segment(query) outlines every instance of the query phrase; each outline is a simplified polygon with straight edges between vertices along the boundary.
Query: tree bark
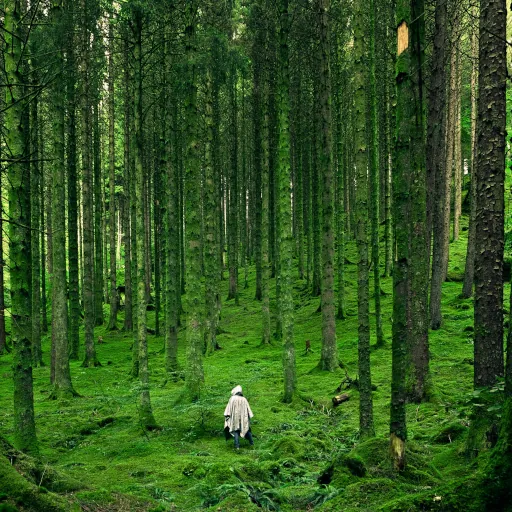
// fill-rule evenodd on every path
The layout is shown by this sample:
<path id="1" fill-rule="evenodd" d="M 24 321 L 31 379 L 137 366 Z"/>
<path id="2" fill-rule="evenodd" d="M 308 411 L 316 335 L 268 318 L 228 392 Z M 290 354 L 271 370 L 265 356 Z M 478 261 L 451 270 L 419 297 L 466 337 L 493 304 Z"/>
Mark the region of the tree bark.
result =
<path id="1" fill-rule="evenodd" d="M 54 388 L 52 394 L 53 398 L 67 398 L 76 395 L 72 385 L 69 361 L 67 285 L 66 270 L 65 173 L 65 87 L 64 81 L 59 80 L 54 82 L 52 94 L 52 118 L 53 152 L 55 159 L 53 163 L 51 196 L 53 239 L 52 308 L 52 335 L 54 366 L 55 373 L 53 382 Z M 55 25 L 56 71 L 62 73 L 64 69 L 64 57 L 62 49 L 64 47 L 65 13 L 61 1 L 53 3 L 52 14 Z"/>
<path id="2" fill-rule="evenodd" d="M 89 11 L 91 6 L 89 0 L 82 0 L 82 5 L 84 16 L 82 32 L 83 42 L 82 80 L 83 84 L 82 117 L 82 184 L 83 230 L 82 234 L 83 254 L 83 292 L 85 335 L 85 357 L 83 363 L 83 367 L 98 366 L 99 362 L 97 358 L 94 338 L 95 316 L 94 289 L 94 240 L 93 217 L 93 177 L 91 157 L 92 142 L 91 137 L 92 130 L 90 97 L 91 93 L 90 74 L 90 34 L 89 27 L 91 15 Z"/>
<path id="3" fill-rule="evenodd" d="M 473 26 L 471 36 L 472 71 L 471 74 L 471 163 L 470 178 L 470 212 L 466 258 L 463 288 L 462 293 L 463 298 L 470 298 L 473 294 L 475 251 L 476 197 L 476 168 L 477 164 L 476 141 L 477 126 L 478 68 L 479 35 L 478 26 Z M 478 19 L 478 9 L 475 5 L 472 10 L 472 15 L 475 20 Z"/>
<path id="4" fill-rule="evenodd" d="M 430 301 L 430 327 L 435 330 L 439 329 L 442 323 L 441 300 L 442 284 L 444 280 L 445 256 L 445 247 L 444 242 L 447 235 L 446 215 L 447 209 L 449 218 L 449 205 L 448 196 L 450 175 L 446 168 L 446 114 L 445 110 L 446 102 L 446 59 L 445 52 L 447 40 L 446 30 L 447 18 L 447 3 L 443 0 L 437 0 L 435 11 L 435 28 L 434 47 L 432 59 L 430 94 L 428 104 L 427 163 L 427 225 L 428 241 L 433 237 L 433 247 Z M 427 250 L 430 254 L 430 243 Z"/>
<path id="5" fill-rule="evenodd" d="M 370 103 L 368 107 L 370 115 L 369 138 L 369 159 L 370 193 L 371 238 L 372 252 L 371 256 L 373 268 L 374 286 L 375 319 L 376 325 L 376 345 L 379 347 L 384 345 L 384 338 L 382 325 L 381 302 L 380 267 L 380 250 L 379 246 L 380 238 L 379 234 L 380 222 L 380 183 L 378 121 L 377 95 L 376 74 L 377 58 L 375 46 L 375 41 L 377 34 L 376 29 L 377 7 L 375 0 L 370 0 L 370 76 L 369 85 L 370 89 L 369 94 Z"/>
<path id="6" fill-rule="evenodd" d="M 28 133 L 24 132 L 23 113 L 26 103 L 23 99 L 23 84 L 21 71 L 23 54 L 23 35 L 21 2 L 17 0 L 5 0 L 4 5 L 4 25 L 6 46 L 4 55 L 6 78 L 11 87 L 5 88 L 6 94 L 5 100 L 6 106 L 5 119 L 6 143 L 13 161 L 8 170 L 8 202 L 10 222 L 8 231 L 11 307 L 11 336 L 13 347 L 14 415 L 14 435 L 16 447 L 20 450 L 35 455 L 39 454 L 35 429 L 32 366 L 30 303 L 30 284 L 31 272 L 30 249 L 31 234 L 30 227 L 30 184 L 29 167 L 25 164 Z"/>
<path id="7" fill-rule="evenodd" d="M 133 283 L 132 279 L 133 271 L 132 267 L 133 263 L 132 241 L 133 231 L 133 227 L 131 221 L 131 208 L 133 200 L 131 193 L 131 181 L 132 177 L 131 168 L 131 140 L 130 136 L 131 128 L 131 92 L 130 81 L 131 75 L 129 67 L 129 54 L 128 41 L 125 41 L 123 51 L 124 75 L 124 167 L 123 194 L 123 218 L 125 255 L 124 262 L 124 276 L 125 286 L 124 331 L 130 332 L 134 329 L 133 316 L 134 307 L 133 302 Z"/>
<path id="8" fill-rule="evenodd" d="M 368 221 L 368 156 L 366 130 L 367 98 L 365 87 L 367 77 L 365 57 L 365 43 L 367 34 L 365 32 L 365 11 L 362 0 L 357 0 L 354 5 L 354 111 L 355 141 L 355 170 L 357 178 L 356 201 L 356 238 L 358 257 L 358 354 L 360 399 L 359 428 L 361 438 L 373 437 L 375 434 L 373 418 L 373 404 L 371 391 L 370 340 L 369 309 Z"/>
<path id="9" fill-rule="evenodd" d="M 504 0 L 481 0 L 480 9 L 479 83 L 476 160 L 477 187 L 476 192 L 475 270 L 474 343 L 474 388 L 494 385 L 497 378 L 503 376 L 504 367 L 503 348 L 503 267 L 504 241 L 504 188 L 506 117 L 506 6 Z"/>
<path id="10" fill-rule="evenodd" d="M 142 30 L 143 14 L 141 6 L 135 6 L 133 10 L 134 61 L 134 116 L 135 138 L 135 193 L 134 200 L 136 204 L 136 225 L 137 239 L 136 246 L 137 262 L 136 266 L 137 272 L 137 329 L 139 368 L 139 397 L 138 412 L 140 425 L 147 430 L 155 428 L 156 424 L 153 414 L 150 397 L 148 362 L 147 331 L 147 304 L 145 262 L 145 230 L 144 197 L 143 141 L 143 128 L 142 124 L 143 118 L 142 92 L 143 88 L 142 39 Z"/>
<path id="11" fill-rule="evenodd" d="M 278 279 L 281 284 L 279 307 L 282 325 L 283 345 L 284 389 L 284 402 L 291 402 L 296 390 L 296 376 L 295 349 L 293 336 L 294 316 L 293 286 L 292 279 L 292 254 L 293 250 L 292 227 L 292 216 L 290 196 L 290 143 L 289 120 L 289 90 L 290 86 L 289 63 L 289 50 L 288 46 L 290 29 L 290 23 L 288 7 L 288 0 L 280 0 L 279 7 L 280 24 L 279 37 L 278 121 L 279 131 L 278 145 L 279 149 L 278 168 L 278 200 L 276 204 L 278 208 L 279 226 L 278 236 L 279 254 Z"/>
<path id="12" fill-rule="evenodd" d="M 319 21 L 319 51 L 318 56 L 320 71 L 319 80 L 320 118 L 320 127 L 319 162 L 322 175 L 322 276 L 321 299 L 322 321 L 322 350 L 320 364 L 321 369 L 334 372 L 338 367 L 338 355 L 336 335 L 334 284 L 334 188 L 335 184 L 332 159 L 331 94 L 329 53 L 330 49 L 329 45 L 330 31 L 329 21 L 330 9 L 330 0 L 316 0 L 315 5 Z"/>
<path id="13" fill-rule="evenodd" d="M 116 242 L 117 231 L 116 222 L 115 163 L 115 140 L 114 136 L 115 128 L 115 91 L 114 86 L 115 82 L 114 49 L 114 29 L 112 15 L 109 20 L 108 77 L 108 98 L 109 120 L 109 256 L 110 260 L 109 265 L 110 274 L 109 278 L 110 282 L 110 310 L 108 326 L 108 330 L 117 330 L 117 309 L 118 303 L 117 285 Z"/>
<path id="14" fill-rule="evenodd" d="M 32 342 L 33 362 L 34 366 L 45 366 L 42 358 L 41 337 L 41 276 L 40 243 L 41 236 L 40 229 L 40 217 L 41 179 L 39 163 L 39 102 L 37 97 L 34 97 L 30 105 L 31 131 L 31 170 L 30 177 L 31 181 L 30 185 L 31 195 L 31 225 L 32 229 L 31 250 L 31 256 L 32 278 L 31 286 L 32 300 L 31 308 L 32 312 Z M 2 351 L 2 343 L 0 339 L 0 354 Z"/>
<path id="15" fill-rule="evenodd" d="M 185 108 L 185 130 L 186 144 L 185 167 L 185 186 L 184 190 L 186 231 L 184 239 L 186 247 L 185 254 L 186 262 L 185 267 L 186 275 L 185 284 L 187 304 L 187 361 L 185 386 L 189 398 L 194 401 L 199 398 L 204 379 L 204 374 L 202 357 L 203 349 L 202 322 L 203 308 L 203 291 L 200 254 L 201 250 L 201 220 L 197 212 L 197 206 L 200 200 L 201 186 L 200 188 L 201 172 L 198 141 L 197 85 L 195 79 L 195 61 L 197 49 L 196 28 L 198 13 L 198 5 L 197 0 L 191 0 L 188 5 L 186 13 L 187 17 L 187 22 L 185 30 L 185 49 L 187 62 Z"/>
<path id="16" fill-rule="evenodd" d="M 78 182 L 77 171 L 77 137 L 76 130 L 77 118 L 76 111 L 77 107 L 76 92 L 76 80 L 77 66 L 75 52 L 76 39 L 74 35 L 74 15 L 72 9 L 68 8 L 66 13 L 68 26 L 66 38 L 66 48 L 67 62 L 66 73 L 67 79 L 66 83 L 67 123 L 67 210 L 69 283 L 69 334 L 70 360 L 79 360 L 79 347 L 80 343 L 79 332 L 81 317 L 79 275 L 78 219 L 78 191 L 77 186 Z"/>

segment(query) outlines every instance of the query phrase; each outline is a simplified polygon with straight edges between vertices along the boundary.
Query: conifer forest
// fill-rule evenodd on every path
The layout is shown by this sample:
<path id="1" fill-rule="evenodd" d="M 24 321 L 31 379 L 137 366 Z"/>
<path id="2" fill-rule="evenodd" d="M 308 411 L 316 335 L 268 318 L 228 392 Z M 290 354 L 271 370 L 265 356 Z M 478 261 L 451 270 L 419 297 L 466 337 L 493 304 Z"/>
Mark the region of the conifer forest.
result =
<path id="1" fill-rule="evenodd" d="M 504 0 L 0 0 L 0 512 L 180 512 L 185 511 L 512 512 L 512 6 Z"/>

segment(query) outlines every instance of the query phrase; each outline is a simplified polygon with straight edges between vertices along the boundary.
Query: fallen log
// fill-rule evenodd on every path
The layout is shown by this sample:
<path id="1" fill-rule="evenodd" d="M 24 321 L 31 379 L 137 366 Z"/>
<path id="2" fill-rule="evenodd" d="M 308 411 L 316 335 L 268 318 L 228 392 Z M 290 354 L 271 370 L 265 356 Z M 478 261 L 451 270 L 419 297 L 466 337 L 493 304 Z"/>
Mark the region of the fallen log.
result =
<path id="1" fill-rule="evenodd" d="M 333 406 L 334 407 L 336 407 L 343 403 L 348 401 L 350 400 L 350 396 L 347 394 L 340 394 L 342 395 L 338 395 L 332 398 Z"/>

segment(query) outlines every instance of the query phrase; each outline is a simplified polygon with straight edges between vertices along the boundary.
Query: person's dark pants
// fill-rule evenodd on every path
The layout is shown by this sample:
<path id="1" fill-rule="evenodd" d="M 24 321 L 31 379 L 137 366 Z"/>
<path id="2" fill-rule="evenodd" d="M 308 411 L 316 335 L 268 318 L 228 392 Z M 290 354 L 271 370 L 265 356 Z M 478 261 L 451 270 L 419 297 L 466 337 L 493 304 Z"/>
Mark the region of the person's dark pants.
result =
<path id="1" fill-rule="evenodd" d="M 235 432 L 234 430 L 234 442 L 235 448 L 239 448 L 240 432 L 240 430 L 236 430 Z M 250 430 L 246 433 L 245 437 L 249 442 L 251 446 L 254 444 L 251 431 Z"/>

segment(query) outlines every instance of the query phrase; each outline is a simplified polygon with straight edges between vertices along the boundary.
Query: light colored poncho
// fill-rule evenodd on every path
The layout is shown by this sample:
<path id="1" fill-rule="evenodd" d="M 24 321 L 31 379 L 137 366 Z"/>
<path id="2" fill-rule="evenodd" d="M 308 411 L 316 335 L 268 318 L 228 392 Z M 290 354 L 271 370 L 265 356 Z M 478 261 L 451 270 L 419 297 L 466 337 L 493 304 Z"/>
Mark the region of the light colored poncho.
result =
<path id="1" fill-rule="evenodd" d="M 240 386 L 235 387 L 231 393 L 232 395 L 228 403 L 224 412 L 225 420 L 224 428 L 229 428 L 229 432 L 233 435 L 234 431 L 240 430 L 240 436 L 244 438 L 250 427 L 250 419 L 254 416 L 252 411 L 246 398 L 235 393 L 241 393 L 242 389 Z"/>

